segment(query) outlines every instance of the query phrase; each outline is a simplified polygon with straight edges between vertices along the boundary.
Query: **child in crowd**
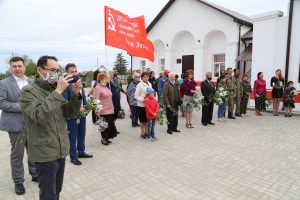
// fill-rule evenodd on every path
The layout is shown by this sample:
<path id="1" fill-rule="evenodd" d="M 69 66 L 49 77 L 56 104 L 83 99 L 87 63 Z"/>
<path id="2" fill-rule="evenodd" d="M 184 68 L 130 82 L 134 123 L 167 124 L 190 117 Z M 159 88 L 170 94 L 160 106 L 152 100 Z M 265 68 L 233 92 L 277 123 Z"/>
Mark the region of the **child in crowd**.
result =
<path id="1" fill-rule="evenodd" d="M 225 121 L 225 114 L 227 102 L 228 94 L 228 90 L 226 84 L 226 78 L 224 74 L 222 74 L 219 78 L 220 80 L 217 87 L 217 91 L 219 91 L 222 101 L 220 103 L 218 109 L 218 121 L 223 122 Z"/>
<path id="2" fill-rule="evenodd" d="M 290 117 L 292 116 L 291 112 L 292 114 L 292 109 L 295 108 L 294 99 L 294 98 L 297 94 L 295 87 L 294 89 L 294 85 L 293 81 L 289 81 L 287 84 L 287 85 L 284 91 L 284 101 L 285 113 L 285 117 Z"/>
<path id="3" fill-rule="evenodd" d="M 155 126 L 155 119 L 157 115 L 160 111 L 159 109 L 159 105 L 155 97 L 155 91 L 153 88 L 149 87 L 148 87 L 146 91 L 147 93 L 145 96 L 145 102 L 144 100 L 145 105 L 146 115 L 148 127 L 147 139 L 150 141 L 153 141 L 158 139 L 155 136 L 154 130 Z"/>

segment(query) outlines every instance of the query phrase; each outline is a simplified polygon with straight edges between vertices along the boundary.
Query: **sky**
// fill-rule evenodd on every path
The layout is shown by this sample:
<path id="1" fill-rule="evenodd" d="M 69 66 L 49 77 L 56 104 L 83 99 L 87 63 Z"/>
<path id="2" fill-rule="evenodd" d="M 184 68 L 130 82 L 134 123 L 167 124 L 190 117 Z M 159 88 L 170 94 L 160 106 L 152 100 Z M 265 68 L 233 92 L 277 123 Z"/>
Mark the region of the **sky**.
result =
<path id="1" fill-rule="evenodd" d="M 4 72 L 8 69 L 8 65 L 5 60 L 12 55 L 27 55 L 35 61 L 42 55 L 53 55 L 57 57 L 61 65 L 63 66 L 70 62 L 75 63 L 78 67 L 80 71 L 95 70 L 98 61 L 98 65 L 105 65 L 108 69 L 112 67 L 117 53 L 122 52 L 126 59 L 130 62 L 130 58 L 125 51 L 110 47 L 104 45 L 104 6 L 108 6 L 120 11 L 132 17 L 144 15 L 147 26 L 154 18 L 169 0 L 47 0 L 0 0 L 0 72 Z M 282 10 L 286 15 L 289 0 L 208 0 L 214 3 L 249 16 L 274 10 Z"/>

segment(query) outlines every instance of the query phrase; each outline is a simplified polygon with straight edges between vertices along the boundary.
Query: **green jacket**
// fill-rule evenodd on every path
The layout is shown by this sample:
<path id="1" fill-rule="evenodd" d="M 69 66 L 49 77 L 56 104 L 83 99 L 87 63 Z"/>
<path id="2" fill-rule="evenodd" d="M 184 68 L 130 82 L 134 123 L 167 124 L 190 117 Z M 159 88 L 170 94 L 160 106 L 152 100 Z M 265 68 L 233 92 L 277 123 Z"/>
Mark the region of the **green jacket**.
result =
<path id="1" fill-rule="evenodd" d="M 81 96 L 77 96 L 72 94 L 69 102 L 66 102 L 62 95 L 54 91 L 54 89 L 37 78 L 33 83 L 24 87 L 21 92 L 20 101 L 21 110 L 23 111 L 25 126 L 23 130 L 27 132 L 28 146 L 28 160 L 34 162 L 47 162 L 66 157 L 69 153 L 69 142 L 66 121 L 67 118 L 75 117 L 79 112 L 81 104 Z"/>
<path id="2" fill-rule="evenodd" d="M 235 85 L 233 76 L 231 76 L 231 77 L 227 75 L 226 78 L 226 83 L 229 94 L 229 97 L 232 98 L 236 97 L 236 87 Z"/>

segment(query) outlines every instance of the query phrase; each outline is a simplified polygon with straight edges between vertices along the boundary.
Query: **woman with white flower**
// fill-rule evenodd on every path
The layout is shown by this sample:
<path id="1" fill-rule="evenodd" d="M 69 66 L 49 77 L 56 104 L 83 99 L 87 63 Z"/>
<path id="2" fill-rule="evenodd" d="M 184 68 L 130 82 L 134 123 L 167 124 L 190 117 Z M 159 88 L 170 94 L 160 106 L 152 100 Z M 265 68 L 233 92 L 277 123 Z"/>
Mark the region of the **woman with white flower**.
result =
<path id="1" fill-rule="evenodd" d="M 101 142 L 103 145 L 107 145 L 112 142 L 108 140 L 111 139 L 117 136 L 114 119 L 114 109 L 112 97 L 112 92 L 107 88 L 107 84 L 109 80 L 108 75 L 109 74 L 103 73 L 98 73 L 97 78 L 98 83 L 97 85 L 94 89 L 93 97 L 99 100 L 102 104 L 102 106 L 99 106 L 97 111 L 96 109 L 96 115 L 100 116 L 108 123 L 108 127 L 102 131 L 101 132 L 102 139 Z"/>
<path id="2" fill-rule="evenodd" d="M 279 116 L 278 110 L 279 110 L 280 101 L 283 96 L 284 80 L 283 76 L 282 75 L 281 69 L 277 69 L 275 73 L 275 76 L 271 78 L 272 96 L 273 102 L 273 106 L 274 116 Z"/>
<path id="3" fill-rule="evenodd" d="M 221 101 L 219 102 L 218 113 L 218 119 L 220 122 L 224 122 L 225 120 L 225 113 L 227 102 L 228 95 L 228 91 L 226 83 L 226 79 L 225 75 L 221 75 L 220 78 L 217 88 L 217 92 L 221 93 L 220 94 Z"/>

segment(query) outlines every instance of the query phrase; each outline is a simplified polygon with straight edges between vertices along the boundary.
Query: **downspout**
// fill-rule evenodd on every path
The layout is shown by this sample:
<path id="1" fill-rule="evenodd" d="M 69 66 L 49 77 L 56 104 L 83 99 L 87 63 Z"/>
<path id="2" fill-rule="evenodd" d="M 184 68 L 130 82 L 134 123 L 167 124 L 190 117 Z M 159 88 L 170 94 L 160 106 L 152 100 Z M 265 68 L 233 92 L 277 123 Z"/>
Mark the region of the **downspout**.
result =
<path id="1" fill-rule="evenodd" d="M 294 4 L 294 0 L 290 0 L 289 17 L 288 28 L 287 41 L 286 58 L 285 75 L 285 83 L 289 82 L 288 81 L 289 75 L 288 77 L 289 71 L 290 54 L 291 37 L 292 26 L 293 16 Z"/>
<path id="2" fill-rule="evenodd" d="M 238 46 L 238 55 L 236 56 L 240 56 L 240 50 L 241 36 L 241 28 L 243 25 L 244 24 L 239 24 L 239 31 Z M 240 61 L 238 61 L 237 66 L 240 71 Z"/>

